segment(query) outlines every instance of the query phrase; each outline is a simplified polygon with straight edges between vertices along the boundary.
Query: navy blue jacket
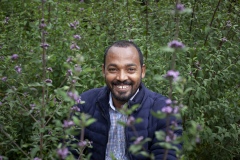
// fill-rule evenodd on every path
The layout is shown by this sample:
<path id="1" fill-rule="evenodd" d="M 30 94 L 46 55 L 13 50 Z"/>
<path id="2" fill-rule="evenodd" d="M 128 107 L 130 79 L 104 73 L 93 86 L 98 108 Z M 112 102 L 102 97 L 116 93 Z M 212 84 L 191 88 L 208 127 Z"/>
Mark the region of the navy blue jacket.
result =
<path id="1" fill-rule="evenodd" d="M 104 87 L 100 88 L 96 88 L 85 92 L 81 95 L 81 99 L 86 103 L 79 105 L 81 111 L 90 115 L 98 120 L 85 129 L 85 139 L 92 141 L 93 148 L 88 148 L 88 152 L 92 153 L 91 160 L 105 160 L 106 147 L 108 142 L 108 133 L 110 129 L 109 102 L 109 95 L 110 91 L 108 87 Z M 161 108 L 165 106 L 166 97 L 159 94 L 151 91 L 146 88 L 142 83 L 137 94 L 133 100 L 129 100 L 128 104 L 129 108 L 138 103 L 139 107 L 131 114 L 135 118 L 142 118 L 142 122 L 134 125 L 139 136 L 143 136 L 145 138 L 149 137 L 152 140 L 144 145 L 146 150 L 155 155 L 155 159 L 159 160 L 163 159 L 164 152 L 165 150 L 158 145 L 155 145 L 158 141 L 155 136 L 155 131 L 164 130 L 166 129 L 166 120 L 162 119 L 158 119 L 152 116 L 151 111 L 156 111 L 161 110 Z M 126 127 L 126 143 L 127 145 L 126 150 L 133 142 L 131 137 L 135 137 L 134 131 L 130 127 Z M 168 154 L 168 160 L 177 160 L 176 156 L 175 151 L 169 149 Z M 138 156 L 129 154 L 129 158 L 132 160 L 137 160 L 148 159 L 144 157 L 139 155 Z M 182 135 L 182 130 L 180 129 L 174 132 L 178 135 Z M 177 146 L 181 149 L 181 145 Z"/>

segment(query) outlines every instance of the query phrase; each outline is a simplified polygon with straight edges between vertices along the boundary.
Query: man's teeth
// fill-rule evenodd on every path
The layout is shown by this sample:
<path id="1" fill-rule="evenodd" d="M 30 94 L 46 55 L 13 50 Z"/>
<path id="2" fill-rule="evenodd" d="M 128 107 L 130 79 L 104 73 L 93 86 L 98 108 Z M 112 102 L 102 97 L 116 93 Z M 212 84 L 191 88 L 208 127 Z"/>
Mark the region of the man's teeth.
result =
<path id="1" fill-rule="evenodd" d="M 117 86 L 117 88 L 124 89 L 128 88 L 130 86 Z"/>

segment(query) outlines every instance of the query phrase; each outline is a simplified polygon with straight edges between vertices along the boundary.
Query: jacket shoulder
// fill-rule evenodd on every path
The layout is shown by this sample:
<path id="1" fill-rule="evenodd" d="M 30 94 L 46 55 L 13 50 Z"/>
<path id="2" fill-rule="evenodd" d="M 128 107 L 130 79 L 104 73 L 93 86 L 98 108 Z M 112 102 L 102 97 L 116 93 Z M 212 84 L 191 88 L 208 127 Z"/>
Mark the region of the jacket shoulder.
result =
<path id="1" fill-rule="evenodd" d="M 88 90 L 84 92 L 80 95 L 82 100 L 86 99 L 85 100 L 91 99 L 95 97 L 96 99 L 97 95 L 98 95 L 105 90 L 105 87 L 100 87 L 102 88 L 96 88 Z"/>

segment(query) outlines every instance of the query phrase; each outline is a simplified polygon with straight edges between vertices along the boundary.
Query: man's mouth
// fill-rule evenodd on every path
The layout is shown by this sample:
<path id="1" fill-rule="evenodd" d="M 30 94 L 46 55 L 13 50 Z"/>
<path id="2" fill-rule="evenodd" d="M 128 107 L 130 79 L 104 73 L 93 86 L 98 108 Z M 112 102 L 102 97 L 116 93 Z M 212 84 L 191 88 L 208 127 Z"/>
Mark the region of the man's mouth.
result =
<path id="1" fill-rule="evenodd" d="M 125 89 L 129 87 L 129 85 L 117 85 L 116 87 L 120 89 Z"/>
<path id="2" fill-rule="evenodd" d="M 116 90 L 121 91 L 127 91 L 129 89 L 130 85 L 114 85 L 116 86 Z"/>

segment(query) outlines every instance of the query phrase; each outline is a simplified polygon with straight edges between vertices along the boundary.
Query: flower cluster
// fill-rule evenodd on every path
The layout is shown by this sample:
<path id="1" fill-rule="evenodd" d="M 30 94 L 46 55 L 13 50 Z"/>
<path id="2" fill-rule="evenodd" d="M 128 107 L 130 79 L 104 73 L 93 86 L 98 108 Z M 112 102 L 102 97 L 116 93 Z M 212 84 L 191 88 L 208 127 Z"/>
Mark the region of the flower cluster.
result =
<path id="1" fill-rule="evenodd" d="M 73 42 L 70 47 L 71 50 L 75 49 L 79 50 L 80 48 L 77 44 Z"/>
<path id="2" fill-rule="evenodd" d="M 40 46 L 45 49 L 49 49 L 48 48 L 50 45 L 48 43 L 44 42 L 43 44 L 42 42 Z"/>
<path id="3" fill-rule="evenodd" d="M 10 19 L 9 17 L 5 17 L 4 24 L 8 24 L 8 23 Z"/>
<path id="4" fill-rule="evenodd" d="M 65 159 L 67 157 L 68 153 L 69 153 L 68 148 L 61 148 L 57 150 L 57 154 L 61 159 Z"/>
<path id="5" fill-rule="evenodd" d="M 132 126 L 134 124 L 135 120 L 136 119 L 132 116 L 129 116 L 127 120 L 127 124 L 126 122 L 127 126 Z"/>
<path id="6" fill-rule="evenodd" d="M 135 141 L 132 143 L 136 145 L 140 143 L 144 138 L 143 136 L 139 136 L 141 137 L 137 137 Z"/>
<path id="7" fill-rule="evenodd" d="M 87 145 L 87 142 L 86 141 L 82 141 L 78 143 L 78 146 L 83 147 Z"/>
<path id="8" fill-rule="evenodd" d="M 183 4 L 179 3 L 176 5 L 176 10 L 179 11 L 184 11 L 185 8 Z"/>
<path id="9" fill-rule="evenodd" d="M 168 71 L 167 71 L 166 75 L 163 77 L 167 78 L 171 78 L 173 81 L 177 81 L 179 77 L 179 72 L 178 71 L 170 70 Z"/>
<path id="10" fill-rule="evenodd" d="M 52 80 L 50 79 L 46 79 L 45 82 L 48 83 L 52 83 Z"/>
<path id="11" fill-rule="evenodd" d="M 68 57 L 66 61 L 68 63 L 70 63 L 72 61 L 72 57 Z"/>
<path id="12" fill-rule="evenodd" d="M 74 126 L 74 122 L 73 121 L 69 121 L 65 120 L 64 121 L 63 127 L 66 128 L 68 128 L 72 126 Z"/>
<path id="13" fill-rule="evenodd" d="M 181 49 L 185 47 L 185 45 L 183 43 L 176 40 L 174 40 L 168 43 L 168 47 L 176 49 Z"/>
<path id="14" fill-rule="evenodd" d="M 70 109 L 73 111 L 75 111 L 80 112 L 80 108 L 76 106 L 74 106 Z"/>
<path id="15" fill-rule="evenodd" d="M 77 64 L 73 67 L 75 67 L 75 71 L 77 72 L 81 72 L 82 70 L 81 66 L 78 66 Z"/>
<path id="16" fill-rule="evenodd" d="M 76 21 L 76 20 L 68 25 L 70 26 L 70 27 L 74 29 L 76 29 L 79 23 L 79 21 Z"/>
<path id="17" fill-rule="evenodd" d="M 77 103 L 81 103 L 81 97 L 77 94 L 72 92 L 68 92 L 67 95 Z"/>
<path id="18" fill-rule="evenodd" d="M 179 107 L 178 106 L 174 106 L 173 108 L 173 104 L 171 100 L 170 99 L 166 99 L 168 100 L 165 100 L 166 106 L 161 109 L 162 112 L 168 114 L 172 114 L 170 113 L 177 114 L 179 111 Z"/>
<path id="19" fill-rule="evenodd" d="M 79 35 L 74 35 L 73 37 L 78 40 L 82 39 L 81 38 L 81 36 Z"/>
<path id="20" fill-rule="evenodd" d="M 21 67 L 17 65 L 16 67 L 15 65 L 15 70 L 18 74 L 21 73 L 22 68 Z"/>
<path id="21" fill-rule="evenodd" d="M 226 42 L 227 40 L 226 36 L 225 38 L 224 36 L 221 40 L 222 42 Z"/>
<path id="22" fill-rule="evenodd" d="M 226 24 L 227 22 L 226 27 L 231 27 L 232 26 L 231 21 L 227 21 Z"/>
<path id="23" fill-rule="evenodd" d="M 1 80 L 5 82 L 6 80 L 7 82 L 7 77 L 2 77 Z"/>
<path id="24" fill-rule="evenodd" d="M 11 60 L 17 60 L 19 56 L 17 55 L 19 54 L 14 54 L 11 56 Z"/>
<path id="25" fill-rule="evenodd" d="M 67 72 L 67 76 L 72 76 L 73 74 L 71 69 L 70 68 Z"/>
<path id="26" fill-rule="evenodd" d="M 39 28 L 43 29 L 43 28 L 47 27 L 46 26 L 45 22 L 44 17 L 41 21 L 40 26 L 39 24 Z"/>
<path id="27" fill-rule="evenodd" d="M 50 67 L 49 66 L 46 70 L 50 72 L 53 72 L 53 69 Z"/>
<path id="28" fill-rule="evenodd" d="M 165 138 L 165 141 L 168 142 L 174 141 L 177 137 L 176 133 L 175 135 L 174 132 L 171 130 L 169 130 Z"/>

